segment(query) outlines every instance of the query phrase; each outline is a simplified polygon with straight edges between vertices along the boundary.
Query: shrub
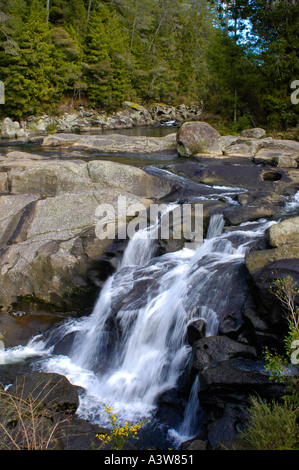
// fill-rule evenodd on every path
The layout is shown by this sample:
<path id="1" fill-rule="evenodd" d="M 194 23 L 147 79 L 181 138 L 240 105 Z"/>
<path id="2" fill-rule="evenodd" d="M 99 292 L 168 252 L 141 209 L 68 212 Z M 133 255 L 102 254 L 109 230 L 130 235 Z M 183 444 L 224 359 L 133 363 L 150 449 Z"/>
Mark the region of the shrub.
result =
<path id="1" fill-rule="evenodd" d="M 247 430 L 241 433 L 241 437 L 247 441 L 250 449 L 255 450 L 291 450 L 296 448 L 298 433 L 298 427 L 296 423 L 296 411 L 284 403 L 280 404 L 275 402 L 269 404 L 256 397 L 250 397 L 251 404 L 249 410 L 249 424 Z"/>
<path id="2" fill-rule="evenodd" d="M 298 445 L 298 415 L 299 407 L 298 384 L 298 362 L 293 360 L 293 356 L 292 349 L 298 344 L 299 336 L 299 310 L 295 304 L 296 296 L 299 292 L 296 284 L 290 275 L 285 278 L 276 280 L 271 288 L 273 293 L 281 303 L 284 309 L 286 318 L 288 325 L 288 333 L 285 338 L 285 355 L 279 354 L 275 351 L 270 351 L 268 347 L 264 347 L 265 368 L 270 374 L 269 376 L 270 380 L 286 385 L 286 394 L 282 396 L 282 403 L 273 402 L 268 403 L 258 398 L 251 397 L 251 405 L 249 409 L 249 423 L 246 431 L 242 432 L 240 437 L 246 440 L 251 449 L 264 450 L 285 450 L 296 449 Z"/>

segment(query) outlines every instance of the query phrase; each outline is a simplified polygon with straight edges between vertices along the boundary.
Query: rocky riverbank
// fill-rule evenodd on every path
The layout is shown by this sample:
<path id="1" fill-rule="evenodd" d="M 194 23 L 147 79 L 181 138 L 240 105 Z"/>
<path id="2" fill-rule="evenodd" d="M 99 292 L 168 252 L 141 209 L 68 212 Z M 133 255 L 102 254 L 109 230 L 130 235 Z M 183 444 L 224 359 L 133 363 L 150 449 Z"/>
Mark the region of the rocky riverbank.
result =
<path id="1" fill-rule="evenodd" d="M 170 106 L 160 103 L 155 103 L 147 108 L 136 103 L 128 102 L 123 102 L 122 109 L 112 114 L 92 109 L 85 109 L 83 106 L 63 112 L 59 115 L 51 115 L 33 116 L 21 121 L 14 121 L 9 117 L 2 120 L 0 124 L 0 138 L 4 139 L 25 139 L 29 140 L 37 135 L 46 135 L 50 132 L 63 132 L 88 133 L 101 130 L 130 128 L 142 126 L 158 126 L 171 123 L 179 126 L 184 120 L 197 119 L 201 117 L 202 113 L 199 108 L 194 106 L 188 107 L 184 105 L 176 107 Z"/>
<path id="2" fill-rule="evenodd" d="M 10 152 L 0 160 L 2 181 L 0 203 L 1 237 L 1 257 L 0 304 L 4 310 L 10 311 L 13 304 L 29 302 L 50 310 L 75 311 L 76 298 L 89 297 L 99 289 L 102 281 L 112 268 L 104 258 L 114 257 L 121 248 L 121 244 L 107 248 L 113 243 L 109 239 L 101 240 L 96 236 L 95 227 L 97 222 L 96 211 L 99 204 L 111 204 L 117 212 L 118 197 L 125 197 L 128 205 L 135 204 L 142 204 L 146 207 L 155 200 L 172 192 L 173 185 L 138 168 L 107 161 L 95 161 L 87 162 L 80 160 L 67 161 L 47 160 L 43 156 L 20 152 Z"/>
<path id="3" fill-rule="evenodd" d="M 250 394 L 258 393 L 266 399 L 281 395 L 282 389 L 272 384 L 263 368 L 261 350 L 264 345 L 281 346 L 285 329 L 284 316 L 280 305 L 269 289 L 274 280 L 290 274 L 299 285 L 299 224 L 297 196 L 299 189 L 299 142 L 267 138 L 262 130 L 256 129 L 239 136 L 221 136 L 205 122 L 184 123 L 177 134 L 158 140 L 147 139 L 148 148 L 144 139 L 61 134 L 42 137 L 42 148 L 65 148 L 91 151 L 87 158 L 62 160 L 50 158 L 46 155 L 12 151 L 0 157 L 0 225 L 1 235 L 0 270 L 1 311 L 0 330 L 7 346 L 25 343 L 29 337 L 68 315 L 80 315 L 90 308 L 86 298 L 92 303 L 103 282 L 121 257 L 124 247 L 123 243 L 110 244 L 97 238 L 95 234 L 95 211 L 100 202 L 116 206 L 118 195 L 125 195 L 131 203 L 141 203 L 148 207 L 152 201 L 189 201 L 190 196 L 202 197 L 205 227 L 213 214 L 222 214 L 225 221 L 224 230 L 238 238 L 251 225 L 262 219 L 273 221 L 260 242 L 246 254 L 244 265 L 234 280 L 235 288 L 228 311 L 222 312 L 217 336 L 205 337 L 203 322 L 190 324 L 187 337 L 192 350 L 191 364 L 182 381 L 184 388 L 167 391 L 160 399 L 160 413 L 175 416 L 186 401 L 194 377 L 198 376 L 200 382 L 199 397 L 204 414 L 203 431 L 195 440 L 182 446 L 186 449 L 220 448 L 221 444 L 230 447 L 246 418 L 246 404 Z M 126 149 L 133 153 L 171 151 L 177 153 L 177 163 L 162 166 L 166 173 L 147 171 L 127 165 L 93 159 L 93 152 L 120 152 Z M 164 241 L 159 242 L 159 253 L 177 249 L 179 245 Z M 41 322 L 41 312 L 48 312 L 46 322 Z M 24 314 L 26 305 L 31 307 L 32 315 Z M 72 413 L 72 422 L 84 426 Z M 223 195 L 222 186 L 227 187 L 229 196 Z M 90 424 L 90 433 L 96 433 L 95 428 Z"/>

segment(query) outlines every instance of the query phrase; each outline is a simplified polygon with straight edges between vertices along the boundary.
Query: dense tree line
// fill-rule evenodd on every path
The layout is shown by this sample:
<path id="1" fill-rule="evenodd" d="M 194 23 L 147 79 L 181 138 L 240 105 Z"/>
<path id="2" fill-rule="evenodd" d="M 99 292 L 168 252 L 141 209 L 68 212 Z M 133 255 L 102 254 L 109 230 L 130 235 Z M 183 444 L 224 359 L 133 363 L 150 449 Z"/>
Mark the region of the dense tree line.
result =
<path id="1" fill-rule="evenodd" d="M 240 126 L 264 124 L 274 127 L 296 125 L 299 111 L 290 99 L 292 82 L 299 79 L 298 31 L 299 21 L 299 0 L 229 0 L 225 2 L 215 0 L 0 0 L 0 78 L 6 85 L 6 102 L 0 109 L 2 115 L 20 118 L 44 112 L 58 112 L 62 104 L 69 101 L 107 110 L 117 109 L 125 99 L 147 104 L 157 100 L 173 105 L 194 103 L 203 107 L 205 111 L 219 116 Z"/>

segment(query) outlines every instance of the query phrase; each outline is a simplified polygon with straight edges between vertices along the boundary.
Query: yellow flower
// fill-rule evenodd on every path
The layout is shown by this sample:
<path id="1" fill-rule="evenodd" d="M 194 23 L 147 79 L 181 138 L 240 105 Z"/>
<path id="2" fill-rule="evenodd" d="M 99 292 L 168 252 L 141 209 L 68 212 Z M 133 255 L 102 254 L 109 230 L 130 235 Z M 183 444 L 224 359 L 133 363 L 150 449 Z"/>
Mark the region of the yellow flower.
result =
<path id="1" fill-rule="evenodd" d="M 129 438 L 138 439 L 137 434 L 139 429 L 144 425 L 145 421 L 143 422 L 132 425 L 126 421 L 123 426 L 118 426 L 116 422 L 117 420 L 117 414 L 112 414 L 112 408 L 105 404 L 104 403 L 106 413 L 108 414 L 110 423 L 112 427 L 112 431 L 110 436 L 103 434 L 98 434 L 95 436 L 105 443 L 112 441 L 114 450 L 118 450 L 122 449 L 122 448 Z"/>

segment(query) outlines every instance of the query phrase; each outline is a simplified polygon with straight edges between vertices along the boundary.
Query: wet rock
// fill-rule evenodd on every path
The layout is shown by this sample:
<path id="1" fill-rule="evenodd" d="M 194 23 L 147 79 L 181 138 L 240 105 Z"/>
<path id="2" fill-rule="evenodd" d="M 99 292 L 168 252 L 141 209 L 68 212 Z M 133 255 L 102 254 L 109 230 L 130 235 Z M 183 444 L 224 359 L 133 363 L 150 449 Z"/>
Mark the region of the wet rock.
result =
<path id="1" fill-rule="evenodd" d="M 56 423 L 62 422 L 57 436 L 58 444 L 61 450 L 71 450 L 75 451 L 90 450 L 101 450 L 103 447 L 103 443 L 95 436 L 98 434 L 110 435 L 110 430 L 97 425 L 93 424 L 74 415 L 67 417 L 60 416 L 56 416 Z M 110 445 L 104 448 L 109 449 Z"/>
<path id="2" fill-rule="evenodd" d="M 239 225 L 245 222 L 250 221 L 254 221 L 265 218 L 269 219 L 279 210 L 272 205 L 264 205 L 260 206 L 254 206 L 248 207 L 250 206 L 236 207 L 232 208 L 225 212 L 225 218 L 228 224 L 233 225 Z"/>
<path id="3" fill-rule="evenodd" d="M 268 373 L 265 370 L 263 364 L 255 359 L 243 358 L 232 358 L 207 367 L 199 373 L 200 388 L 199 397 L 202 408 L 206 415 L 207 424 L 206 428 L 207 432 L 207 438 L 211 449 L 224 450 L 227 444 L 233 443 L 238 436 L 238 433 L 246 423 L 246 405 L 249 395 L 258 395 L 262 398 L 268 400 L 276 399 L 282 394 L 284 389 L 281 385 L 273 384 L 269 379 Z"/>
<path id="4" fill-rule="evenodd" d="M 24 400 L 29 398 L 37 404 L 40 407 L 52 412 L 60 412 L 74 414 L 79 406 L 79 399 L 78 388 L 71 384 L 68 379 L 64 376 L 54 373 L 35 372 L 22 377 L 23 376 L 17 377 L 17 378 L 12 386 L 9 390 L 9 393 L 17 397 L 22 397 Z"/>
<path id="5" fill-rule="evenodd" d="M 65 319 L 65 315 L 61 314 L 56 311 L 52 311 L 45 305 L 43 310 L 41 305 L 37 306 L 34 302 L 30 303 L 24 300 L 23 302 L 19 302 L 18 306 L 16 306 L 8 311 L 0 311 L 0 330 L 5 348 L 9 348 L 27 344 L 31 337 L 42 334 L 47 330 Z M 30 308 L 30 313 L 28 313 L 28 308 Z"/>
<path id="6" fill-rule="evenodd" d="M 245 406 L 241 406 L 236 404 L 229 403 L 225 405 L 220 418 L 210 423 L 207 427 L 208 440 L 210 445 L 212 449 L 225 450 L 229 440 L 234 440 L 239 430 L 240 423 L 245 421 L 246 415 Z"/>
<path id="7" fill-rule="evenodd" d="M 242 358 L 244 359 L 231 359 L 226 361 L 222 361 L 213 367 L 209 367 L 202 371 L 199 376 L 200 382 L 200 397 L 203 403 L 208 404 L 217 403 L 217 399 L 226 400 L 230 397 L 231 402 L 241 403 L 245 396 L 254 392 L 259 393 L 263 396 L 271 396 L 274 390 L 281 390 L 281 387 L 277 387 L 270 382 L 268 373 L 266 373 L 262 364 L 255 360 L 251 360 Z"/>
<path id="8" fill-rule="evenodd" d="M 286 199 L 277 194 L 272 192 L 260 191 L 252 191 L 244 193 L 238 194 L 237 199 L 239 204 L 243 206 L 250 205 L 258 206 L 263 205 L 284 205 Z"/>
<path id="9" fill-rule="evenodd" d="M 187 340 L 188 344 L 192 346 L 195 342 L 205 337 L 206 329 L 206 321 L 203 319 L 199 319 L 193 321 L 188 324 L 187 329 Z"/>
<path id="10" fill-rule="evenodd" d="M 192 350 L 192 367 L 197 371 L 202 371 L 210 367 L 213 367 L 224 361 L 230 360 L 230 359 L 243 357 L 252 359 L 256 358 L 256 352 L 254 347 L 242 344 L 225 336 L 210 336 L 194 342 Z"/>
<path id="11" fill-rule="evenodd" d="M 271 344 L 277 346 L 277 337 L 274 332 L 271 332 L 267 323 L 261 316 L 257 308 L 257 305 L 252 296 L 249 294 L 243 307 L 243 317 L 246 329 L 247 338 L 249 338 L 249 343 L 255 346 L 258 354 L 262 354 L 262 350 L 263 346 Z"/>
<path id="12" fill-rule="evenodd" d="M 246 266 L 248 270 L 249 282 L 257 310 L 261 319 L 266 323 L 269 333 L 276 334 L 278 342 L 281 342 L 285 334 L 287 334 L 287 323 L 285 320 L 285 313 L 280 302 L 276 298 L 271 289 L 277 279 L 282 279 L 290 275 L 299 286 L 299 274 L 298 251 L 298 247 L 285 245 L 275 249 L 249 253 L 246 258 Z M 299 304 L 299 298 L 295 301 Z"/>
<path id="13" fill-rule="evenodd" d="M 182 156 L 191 156 L 200 153 L 205 153 L 222 154 L 220 139 L 220 134 L 210 125 L 204 122 L 187 122 L 182 125 L 177 134 L 177 147 L 178 153 Z"/>
<path id="14" fill-rule="evenodd" d="M 26 450 L 29 445 L 31 449 L 80 450 L 97 450 L 101 448 L 101 442 L 97 439 L 96 434 L 110 434 L 109 430 L 86 421 L 74 415 L 79 405 L 79 388 L 71 384 L 66 377 L 53 373 L 36 372 L 22 376 L 18 376 L 13 384 L 8 390 L 8 396 L 1 396 L 0 423 L 7 429 L 14 440 L 13 445 L 1 428 L 0 433 L 1 437 L 9 448 L 16 449 L 16 445 Z M 13 395 L 16 406 L 12 406 L 12 401 L 8 398 Z M 22 422 L 20 419 L 20 415 L 17 411 L 17 407 L 22 410 Z M 26 434 L 22 431 L 26 430 Z"/>
<path id="15" fill-rule="evenodd" d="M 180 450 L 193 451 L 200 451 L 207 450 L 207 442 L 201 439 L 195 438 L 195 439 L 188 441 L 185 442 L 180 445 Z"/>
<path id="16" fill-rule="evenodd" d="M 245 188 L 253 191 L 260 190 L 270 192 L 277 191 L 278 193 L 281 182 L 287 182 L 288 176 L 283 173 L 283 170 L 279 171 L 272 170 L 268 172 L 266 169 L 255 166 L 235 166 L 218 164 L 214 162 L 215 163 L 205 167 L 194 164 L 193 166 L 181 165 L 179 171 L 184 172 L 192 179 L 203 184 Z M 268 173 L 271 177 L 273 175 L 272 180 L 266 179 L 264 175 Z M 277 179 L 279 179 L 277 183 L 273 181 L 275 175 Z"/>

